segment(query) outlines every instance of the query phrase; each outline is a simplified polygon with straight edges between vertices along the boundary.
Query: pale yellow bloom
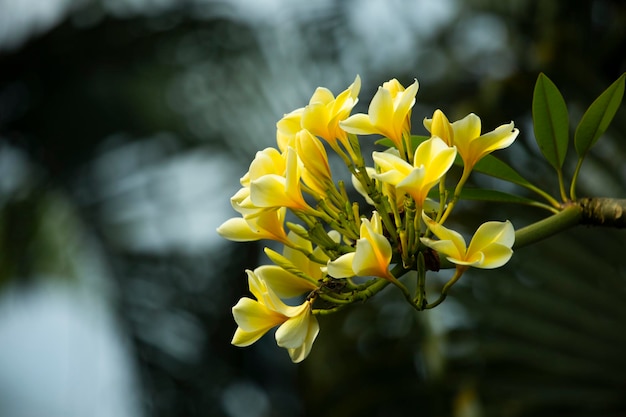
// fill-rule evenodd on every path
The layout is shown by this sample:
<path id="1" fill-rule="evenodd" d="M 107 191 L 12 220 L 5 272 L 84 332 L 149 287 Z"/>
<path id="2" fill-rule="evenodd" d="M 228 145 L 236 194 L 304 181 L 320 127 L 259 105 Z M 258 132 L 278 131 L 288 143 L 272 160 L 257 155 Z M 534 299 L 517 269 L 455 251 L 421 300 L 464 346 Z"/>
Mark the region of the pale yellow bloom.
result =
<path id="1" fill-rule="evenodd" d="M 481 121 L 479 117 L 472 113 L 460 120 L 450 123 L 441 110 L 436 110 L 432 119 L 424 119 L 424 126 L 430 131 L 433 136 L 440 136 L 449 146 L 456 146 L 459 154 L 463 160 L 465 166 L 465 170 L 471 170 L 478 161 L 488 154 L 496 150 L 505 148 L 511 145 L 519 134 L 519 130 L 515 128 L 513 122 L 500 126 L 492 131 L 481 135 Z"/>
<path id="2" fill-rule="evenodd" d="M 501 222 L 490 221 L 483 224 L 476 231 L 468 248 L 463 237 L 457 232 L 449 229 L 429 218 L 426 214 L 422 213 L 423 220 L 432 232 L 440 240 L 434 240 L 427 238 L 421 238 L 422 243 L 445 256 L 451 262 L 457 265 L 457 268 L 463 268 L 472 267 L 486 269 L 498 268 L 508 262 L 512 255 L 512 248 L 515 238 L 515 231 L 510 221 Z"/>
<path id="3" fill-rule="evenodd" d="M 357 75 L 354 82 L 344 91 L 335 98 L 331 91 L 322 87 L 317 88 L 310 100 L 308 105 L 303 109 L 301 122 L 302 127 L 308 130 L 315 135 L 321 137 L 327 141 L 331 146 L 335 147 L 337 139 L 347 148 L 349 148 L 349 142 L 345 131 L 339 127 L 339 123 L 348 117 L 352 109 L 357 103 L 361 85 L 360 77 Z"/>
<path id="4" fill-rule="evenodd" d="M 231 205 L 233 209 L 245 217 L 251 217 L 255 216 L 266 210 L 264 208 L 260 208 L 256 206 L 251 202 L 250 197 L 250 189 L 247 185 L 238 190 L 230 199 Z"/>
<path id="5" fill-rule="evenodd" d="M 263 265 L 258 267 L 254 270 L 254 274 L 266 284 L 280 298 L 285 299 L 294 298 L 318 289 L 318 285 L 312 281 L 298 276 L 276 265 Z"/>
<path id="6" fill-rule="evenodd" d="M 250 182 L 269 174 L 284 175 L 286 168 L 286 156 L 274 148 L 268 147 L 256 153 L 255 157 L 251 163 L 248 171 L 240 181 L 243 186 L 249 186 Z"/>
<path id="7" fill-rule="evenodd" d="M 287 114 L 285 114 L 281 120 L 277 122 L 277 131 L 276 135 L 278 148 L 284 153 L 288 146 L 295 147 L 294 142 L 295 136 L 302 128 L 302 114 L 305 108 L 299 108 Z"/>
<path id="8" fill-rule="evenodd" d="M 369 105 L 368 114 L 355 114 L 339 124 L 342 129 L 349 133 L 365 135 L 370 134 L 379 134 L 390 139 L 400 151 L 404 150 L 403 138 L 410 139 L 411 120 L 411 110 L 415 102 L 415 97 L 418 90 L 418 84 L 417 80 L 406 89 L 394 78 L 380 86 Z"/>
<path id="9" fill-rule="evenodd" d="M 303 129 L 296 134 L 295 139 L 295 148 L 299 158 L 303 165 L 302 177 L 302 181 L 318 195 L 315 196 L 319 199 L 326 195 L 328 188 L 332 186 L 332 176 L 326 152 L 323 143 L 307 130 Z"/>
<path id="10" fill-rule="evenodd" d="M 250 183 L 266 175 L 273 175 L 284 176 L 286 169 L 286 156 L 282 154 L 277 150 L 273 148 L 267 148 L 257 152 L 254 159 L 251 163 L 248 172 L 239 180 L 243 187 L 234 195 L 230 199 L 232 207 L 244 217 L 248 220 L 251 218 L 258 216 L 268 211 L 275 210 L 279 207 L 273 208 L 261 207 L 254 204 L 250 197 Z M 249 224 L 252 230 L 258 229 L 255 224 Z M 239 225 L 234 224 L 231 226 L 244 226 L 239 221 Z"/>
<path id="11" fill-rule="evenodd" d="M 273 210 L 258 211 L 246 218 L 232 218 L 227 220 L 216 229 L 219 235 L 227 239 L 240 242 L 251 241 L 255 241 L 263 239 L 273 240 L 288 244 L 289 240 L 283 226 L 285 217 L 286 210 L 285 207 Z"/>
<path id="12" fill-rule="evenodd" d="M 300 185 L 301 172 L 300 165 L 296 151 L 292 148 L 288 146 L 286 168 L 284 176 L 273 174 L 267 174 L 250 182 L 250 201 L 254 206 L 262 208 L 271 208 L 286 207 L 295 210 L 307 211 L 311 210 L 310 206 L 306 203 L 303 197 Z"/>
<path id="13" fill-rule="evenodd" d="M 285 246 L 283 250 L 283 256 L 295 267 L 301 271 L 313 280 L 318 281 L 322 279 L 324 275 L 322 270 L 329 258 L 320 246 L 313 248 L 311 241 L 303 238 L 292 232 L 289 232 L 288 237 L 293 246 L 303 248 L 308 253 L 312 253 L 313 257 L 317 260 L 324 262 L 323 264 L 313 261 L 301 251 L 289 246 Z M 332 240 L 339 243 L 341 239 L 341 235 L 337 231 L 331 230 L 328 233 Z"/>
<path id="14" fill-rule="evenodd" d="M 380 215 L 374 210 L 371 220 L 362 219 L 360 229 L 360 238 L 357 240 L 355 252 L 344 254 L 333 261 L 329 261 L 327 267 L 327 271 L 330 276 L 337 278 L 341 278 L 355 276 L 374 276 L 384 278 L 395 282 L 396 280 L 389 271 L 389 267 L 392 255 L 392 249 L 388 240 L 383 234 L 383 228 Z"/>
<path id="15" fill-rule="evenodd" d="M 268 284 L 280 298 L 292 298 L 318 289 L 320 280 L 325 276 L 321 268 L 325 268 L 328 257 L 320 247 L 313 248 L 311 241 L 303 238 L 291 231 L 288 236 L 289 246 L 284 246 L 282 257 L 267 247 L 265 251 L 275 261 L 278 265 L 261 266 L 254 271 L 257 276 Z M 337 242 L 341 239 L 337 231 L 329 231 L 331 238 Z M 319 262 L 312 261 L 305 253 L 312 254 L 314 259 L 319 260 Z M 299 275 L 292 273 L 293 269 L 299 271 Z"/>
<path id="16" fill-rule="evenodd" d="M 394 152 L 373 152 L 373 158 L 378 170 L 374 177 L 378 180 L 394 186 L 398 194 L 408 193 L 412 197 L 418 207 L 422 207 L 430 190 L 449 169 L 453 163 L 456 155 L 456 148 L 447 146 L 440 138 L 434 137 L 421 143 L 416 150 L 411 164 L 401 158 Z"/>
<path id="17" fill-rule="evenodd" d="M 234 318 L 238 326 L 231 343 L 237 346 L 248 346 L 255 342 L 272 328 L 278 326 L 275 336 L 278 345 L 287 349 L 293 362 L 299 362 L 306 358 L 310 352 L 313 343 L 319 331 L 319 325 L 316 318 L 311 314 L 312 305 L 309 300 L 298 306 L 290 306 L 285 304 L 266 283 L 252 271 L 247 270 L 250 290 L 256 300 L 245 297 L 240 299 L 232 310 Z"/>

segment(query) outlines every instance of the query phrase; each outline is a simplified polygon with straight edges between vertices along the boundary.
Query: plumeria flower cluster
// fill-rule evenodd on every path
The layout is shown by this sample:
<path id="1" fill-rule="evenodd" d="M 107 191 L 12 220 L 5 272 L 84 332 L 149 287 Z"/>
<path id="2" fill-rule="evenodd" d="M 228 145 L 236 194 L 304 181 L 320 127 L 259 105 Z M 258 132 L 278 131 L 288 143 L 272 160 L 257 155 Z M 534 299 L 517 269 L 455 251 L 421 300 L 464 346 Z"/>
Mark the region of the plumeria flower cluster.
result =
<path id="1" fill-rule="evenodd" d="M 232 206 L 240 216 L 227 220 L 217 229 L 220 236 L 235 241 L 273 240 L 283 246 L 282 254 L 266 247 L 265 252 L 272 264 L 246 271 L 252 298 L 244 297 L 232 308 L 238 326 L 232 341 L 236 346 L 249 346 L 275 327 L 276 344 L 287 349 L 292 361 L 299 362 L 306 358 L 319 331 L 317 316 L 333 313 L 357 301 L 365 301 L 390 284 L 396 286 L 416 310 L 432 308 L 444 299 L 450 286 L 469 268 L 498 268 L 512 257 L 514 230 L 511 223 L 490 221 L 480 226 L 468 245 L 461 234 L 443 225 L 460 198 L 462 189 L 477 162 L 490 152 L 510 146 L 519 133 L 512 122 L 487 133 L 481 133 L 481 121 L 474 113 L 451 123 L 440 109 L 423 121 L 429 136 L 411 136 L 411 115 L 418 89 L 418 81 L 405 88 L 395 79 L 385 82 L 371 100 L 367 114 L 350 114 L 358 101 L 361 82 L 358 75 L 353 83 L 336 97 L 326 88 L 317 88 L 307 105 L 285 115 L 277 124 L 277 146 L 259 151 L 240 181 L 242 187 L 231 199 Z M 444 258 L 455 268 L 455 274 L 443 288 L 437 301 L 428 304 L 425 288 L 426 271 L 439 271 Z M 332 151 L 343 160 L 352 178 L 351 182 L 367 203 L 350 200 L 344 180 L 335 180 L 329 164 L 327 151 Z M 387 147 L 371 154 L 373 166 L 367 166 L 360 148 L 361 135 L 379 135 Z M 463 170 L 453 189 L 446 188 L 446 176 L 456 160 L 462 161 Z M 411 294 L 401 279 L 412 274 L 418 279 L 415 294 Z"/>

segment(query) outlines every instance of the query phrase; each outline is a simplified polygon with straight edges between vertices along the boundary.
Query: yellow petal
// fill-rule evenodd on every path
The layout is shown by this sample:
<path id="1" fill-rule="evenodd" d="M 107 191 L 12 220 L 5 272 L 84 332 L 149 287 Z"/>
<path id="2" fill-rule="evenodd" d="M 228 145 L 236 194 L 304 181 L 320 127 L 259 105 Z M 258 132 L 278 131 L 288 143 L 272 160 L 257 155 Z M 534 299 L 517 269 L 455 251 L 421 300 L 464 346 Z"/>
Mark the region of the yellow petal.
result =
<path id="1" fill-rule="evenodd" d="M 299 108 L 284 116 L 277 124 L 277 131 L 276 136 L 278 148 L 283 152 L 287 149 L 288 146 L 293 146 L 292 141 L 298 131 L 302 129 L 301 123 L 301 119 L 304 108 Z"/>
<path id="2" fill-rule="evenodd" d="M 454 142 L 454 132 L 451 125 L 449 121 L 445 115 L 441 110 L 437 109 L 434 113 L 432 119 L 424 119 L 424 125 L 429 132 L 434 136 L 440 137 L 448 146 L 453 146 Z"/>
<path id="3" fill-rule="evenodd" d="M 456 153 L 456 148 L 447 146 L 444 141 L 437 137 L 433 137 L 421 143 L 416 149 L 414 157 L 414 167 L 411 171 L 402 181 L 397 184 L 398 191 L 406 192 L 412 196 L 418 206 L 421 207 L 427 196 L 429 191 L 449 169 L 453 164 Z"/>
<path id="4" fill-rule="evenodd" d="M 356 253 L 353 252 L 342 255 L 333 261 L 329 261 L 327 265 L 327 274 L 335 278 L 340 278 L 351 277 L 355 275 L 355 274 L 352 268 L 353 260 Z"/>
<path id="5" fill-rule="evenodd" d="M 287 320 L 287 317 L 272 311 L 260 303 L 249 298 L 241 298 L 237 304 L 232 309 L 233 316 L 240 330 L 233 336 L 232 344 L 239 346 L 247 346 L 253 343 L 261 337 L 270 329 Z"/>
<path id="6" fill-rule="evenodd" d="M 315 103 L 327 104 L 333 102 L 335 98 L 332 92 L 328 89 L 324 87 L 318 87 L 315 91 L 310 100 L 308 104 L 317 104 Z"/>
<path id="7" fill-rule="evenodd" d="M 413 84 L 407 87 L 407 89 L 400 93 L 395 97 L 393 123 L 396 134 L 402 135 L 402 132 L 410 128 L 410 112 L 415 102 L 415 97 L 419 88 L 419 84 L 416 79 Z"/>
<path id="8" fill-rule="evenodd" d="M 278 266 L 272 265 L 264 265 L 255 269 L 255 274 L 267 284 L 278 297 L 283 298 L 293 298 L 317 289 L 317 285 L 312 282 L 297 276 L 289 272 Z"/>
<path id="9" fill-rule="evenodd" d="M 433 137 L 421 143 L 417 148 L 414 155 L 414 166 L 418 167 L 421 165 L 431 167 L 436 170 L 437 174 L 434 174 L 439 177 L 448 170 L 454 161 L 456 154 L 456 147 L 450 147 L 440 138 L 434 135 Z"/>
<path id="10" fill-rule="evenodd" d="M 252 344 L 261 338 L 269 329 L 257 329 L 253 331 L 245 331 L 238 327 L 235 332 L 231 341 L 231 345 L 232 344 L 239 347 L 244 347 L 248 346 Z"/>
<path id="11" fill-rule="evenodd" d="M 305 302 L 301 307 L 299 313 L 285 321 L 277 330 L 275 336 L 278 346 L 291 349 L 299 347 L 303 344 L 306 338 L 309 326 L 309 321 L 312 317 L 310 313 L 310 306 L 309 302 Z"/>
<path id="12" fill-rule="evenodd" d="M 345 131 L 349 133 L 360 135 L 367 135 L 372 134 L 379 133 L 375 126 L 372 123 L 368 115 L 359 113 L 360 114 L 355 114 L 349 117 L 345 120 L 339 123 L 339 126 Z"/>
<path id="13" fill-rule="evenodd" d="M 459 260 L 465 260 L 466 248 L 466 244 L 464 238 L 457 232 L 447 228 L 431 219 L 422 211 L 422 218 L 427 226 L 435 236 L 436 236 L 442 241 L 450 241 L 453 245 L 445 244 L 437 244 L 443 248 L 447 248 L 445 252 L 441 251 L 446 255 Z"/>
<path id="14" fill-rule="evenodd" d="M 391 258 L 391 248 L 389 243 L 385 237 L 381 235 L 377 235 L 370 240 L 366 239 L 358 239 L 355 254 L 353 261 L 353 269 L 356 275 L 361 276 L 367 276 L 388 277 L 388 269 Z"/>
<path id="15" fill-rule="evenodd" d="M 304 166 L 304 170 L 302 177 L 304 183 L 315 191 L 321 196 L 325 196 L 328 188 L 328 183 L 332 182 L 332 176 L 329 165 L 327 154 L 323 145 L 320 141 L 307 130 L 301 130 L 296 136 L 296 150 L 298 155 Z"/>
<path id="16" fill-rule="evenodd" d="M 290 207 L 292 203 L 291 199 L 286 193 L 286 180 L 284 177 L 277 175 L 266 175 L 252 182 L 250 186 L 250 199 L 253 204 L 259 207 Z"/>
<path id="17" fill-rule="evenodd" d="M 217 233 L 224 238 L 229 240 L 238 242 L 255 241 L 265 238 L 265 236 L 257 231 L 251 229 L 248 222 L 242 218 L 232 218 L 227 220 L 217 228 Z"/>
<path id="18" fill-rule="evenodd" d="M 250 168 L 248 171 L 250 181 L 254 181 L 256 179 L 268 174 L 273 174 L 282 175 L 285 171 L 285 159 L 281 153 L 277 149 L 271 148 L 266 148 L 261 151 L 257 152 L 254 158 L 250 164 Z"/>
<path id="19" fill-rule="evenodd" d="M 292 232 L 290 232 L 288 236 L 289 240 L 295 245 L 304 249 L 308 253 L 312 253 L 315 258 L 325 262 L 322 264 L 310 260 L 302 251 L 294 249 L 288 246 L 283 249 L 283 255 L 293 266 L 301 271 L 306 275 L 316 281 L 320 280 L 322 277 L 322 267 L 326 267 L 326 262 L 329 258 L 320 247 L 313 249 L 310 241 L 299 236 Z M 339 233 L 332 231 L 328 233 L 333 238 L 334 233 Z"/>
<path id="20" fill-rule="evenodd" d="M 426 175 L 427 171 L 425 167 L 423 166 L 417 168 L 413 168 L 409 174 L 396 184 L 397 192 L 410 194 L 417 205 L 421 207 L 430 189 L 437 181 L 426 182 Z M 382 182 L 385 179 L 380 178 Z"/>
<path id="21" fill-rule="evenodd" d="M 372 155 L 374 161 L 376 165 L 383 174 L 388 171 L 395 170 L 404 175 L 408 175 L 411 170 L 413 166 L 400 157 L 398 154 L 390 152 L 373 152 Z"/>
<path id="22" fill-rule="evenodd" d="M 230 199 L 231 205 L 236 211 L 245 216 L 245 215 L 255 213 L 260 209 L 253 205 L 249 198 L 250 194 L 250 190 L 249 186 L 247 187 L 243 187 L 236 192 Z"/>
<path id="23" fill-rule="evenodd" d="M 500 267 L 507 263 L 511 259 L 513 252 L 511 248 L 507 246 L 499 244 L 493 244 L 481 251 L 483 258 L 482 262 L 478 265 L 476 267 L 484 269 L 491 269 Z"/>
<path id="24" fill-rule="evenodd" d="M 479 267 L 486 268 L 495 268 L 501 266 L 507 262 L 512 255 L 511 247 L 513 246 L 515 238 L 515 232 L 513 226 L 509 221 L 503 222 L 492 222 L 485 222 L 478 228 L 471 241 L 467 252 L 468 258 L 479 252 L 484 254 L 484 259 Z"/>
<path id="25" fill-rule="evenodd" d="M 473 166 L 486 155 L 496 150 L 503 149 L 511 145 L 519 134 L 519 130 L 514 128 L 514 123 L 511 122 L 481 136 L 470 142 L 468 155 L 464 156 L 464 160 L 466 164 Z"/>
<path id="26" fill-rule="evenodd" d="M 287 163 L 285 177 L 272 174 L 265 175 L 258 179 L 250 182 L 250 200 L 255 206 L 268 208 L 279 207 L 285 207 L 298 210 L 306 210 L 310 208 L 303 198 L 300 186 L 300 170 L 298 164 L 297 155 L 294 149 L 290 147 L 287 150 Z"/>
<path id="27" fill-rule="evenodd" d="M 361 85 L 361 80 L 358 74 L 354 81 L 348 88 L 338 95 L 333 105 L 332 109 L 333 119 L 338 115 L 342 115 L 345 117 L 356 104 L 358 101 L 358 95 L 360 91 Z"/>
<path id="28" fill-rule="evenodd" d="M 372 99 L 368 110 L 368 114 L 372 125 L 375 126 L 377 131 L 387 136 L 393 136 L 389 138 L 394 140 L 395 138 L 393 126 L 394 106 L 392 93 L 387 89 L 379 86 L 378 90 Z"/>
<path id="29" fill-rule="evenodd" d="M 264 235 L 264 238 L 274 240 L 285 243 L 289 241 L 283 226 L 286 212 L 286 208 L 282 207 L 276 210 L 267 210 L 261 213 L 252 219 L 247 219 L 248 222 L 253 230 L 258 228 L 258 232 Z"/>
<path id="30" fill-rule="evenodd" d="M 453 263 L 458 264 L 466 264 L 465 257 L 465 253 L 459 251 L 459 247 L 451 240 L 434 240 L 427 238 L 420 238 L 422 243 L 435 251 L 445 255 L 448 260 Z"/>
<path id="31" fill-rule="evenodd" d="M 315 135 L 322 137 L 328 141 L 333 141 L 336 139 L 330 136 L 328 124 L 329 122 L 329 116 L 326 104 L 319 102 L 315 102 L 305 107 L 305 109 L 302 115 L 302 127 Z"/>
<path id="32" fill-rule="evenodd" d="M 462 119 L 452 123 L 452 129 L 453 127 L 455 141 L 454 145 L 460 147 L 459 141 L 468 142 L 472 139 L 479 137 L 481 133 L 481 121 L 479 117 L 473 113 L 471 113 Z"/>
<path id="33" fill-rule="evenodd" d="M 304 341 L 301 346 L 292 349 L 288 349 L 289 355 L 293 363 L 298 363 L 305 359 L 309 354 L 311 350 L 313 343 L 317 336 L 319 332 L 319 326 L 318 322 L 313 315 L 309 320 L 306 336 Z"/>

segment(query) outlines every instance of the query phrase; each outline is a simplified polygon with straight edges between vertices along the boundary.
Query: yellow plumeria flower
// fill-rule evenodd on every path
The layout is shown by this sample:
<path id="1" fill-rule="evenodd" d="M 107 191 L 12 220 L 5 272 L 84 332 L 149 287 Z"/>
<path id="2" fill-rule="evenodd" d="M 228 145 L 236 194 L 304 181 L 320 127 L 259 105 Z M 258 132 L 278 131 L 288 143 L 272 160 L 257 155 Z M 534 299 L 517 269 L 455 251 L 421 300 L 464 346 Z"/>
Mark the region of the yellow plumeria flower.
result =
<path id="1" fill-rule="evenodd" d="M 374 210 L 371 220 L 362 219 L 360 229 L 360 239 L 357 240 L 355 252 L 344 254 L 333 261 L 329 261 L 327 265 L 327 273 L 333 277 L 338 278 L 342 278 L 354 276 L 374 276 L 387 279 L 393 282 L 397 282 L 396 278 L 389 272 L 389 267 L 392 255 L 392 249 L 388 240 L 383 234 L 383 228 L 380 215 Z"/>
<path id="2" fill-rule="evenodd" d="M 301 171 L 300 166 L 300 162 L 294 148 L 287 147 L 287 162 L 284 176 L 273 174 L 264 175 L 257 179 L 250 182 L 250 201 L 254 206 L 264 208 L 273 208 L 286 207 L 294 210 L 307 211 L 312 211 L 311 207 L 307 204 L 303 197 L 300 185 Z"/>
<path id="3" fill-rule="evenodd" d="M 278 148 L 284 153 L 289 146 L 294 147 L 293 140 L 295 139 L 295 135 L 302 129 L 302 114 L 305 108 L 300 108 L 284 115 L 282 119 L 276 123 L 277 131 L 276 136 Z"/>
<path id="4" fill-rule="evenodd" d="M 401 153 L 405 153 L 404 140 L 410 141 L 411 117 L 411 110 L 414 104 L 419 85 L 417 80 L 406 89 L 395 79 L 386 82 L 380 87 L 370 103 L 368 114 L 355 114 L 339 124 L 342 129 L 349 133 L 364 135 L 371 134 L 379 134 L 390 139 Z"/>
<path id="5" fill-rule="evenodd" d="M 320 247 L 313 248 L 311 241 L 303 238 L 291 231 L 288 236 L 289 246 L 284 246 L 282 257 L 269 248 L 265 248 L 266 254 L 279 265 L 261 266 L 254 271 L 256 275 L 267 283 L 279 297 L 284 298 L 296 297 L 318 289 L 319 283 L 324 277 L 324 269 L 329 258 Z M 340 233 L 331 230 L 328 235 L 336 242 L 340 242 Z M 305 254 L 312 254 L 311 259 Z M 298 275 L 290 271 L 297 271 Z"/>
<path id="6" fill-rule="evenodd" d="M 345 131 L 339 127 L 339 123 L 348 117 L 353 107 L 357 104 L 361 83 L 360 77 L 357 75 L 354 82 L 344 91 L 335 98 L 331 91 L 323 87 L 318 87 L 315 91 L 306 107 L 299 108 L 285 115 L 277 124 L 277 143 L 280 150 L 285 151 L 288 146 L 295 146 L 293 142 L 297 133 L 303 129 L 307 129 L 313 134 L 326 140 L 334 149 L 338 139 L 348 151 L 352 151 Z"/>
<path id="7" fill-rule="evenodd" d="M 286 170 L 286 158 L 277 150 L 273 148 L 267 148 L 257 152 L 254 159 L 251 163 L 248 172 L 239 180 L 243 187 L 234 195 L 230 199 L 232 207 L 245 218 L 248 219 L 255 217 L 269 210 L 275 210 L 274 208 L 260 207 L 254 204 L 250 198 L 250 182 L 270 174 L 283 176 Z M 254 230 L 258 229 L 255 224 L 250 224 L 250 228 Z M 240 221 L 238 225 L 234 223 L 229 226 L 244 226 Z"/>
<path id="8" fill-rule="evenodd" d="M 286 348 L 293 362 L 299 362 L 306 358 L 310 352 L 313 343 L 319 332 L 319 325 L 316 318 L 311 314 L 312 308 L 310 299 L 298 306 L 290 306 L 285 304 L 264 281 L 252 271 L 247 270 L 250 290 L 256 300 L 245 297 L 240 299 L 238 303 L 232 309 L 233 316 L 238 326 L 231 343 L 237 346 L 245 347 L 250 345 L 258 340 L 273 327 L 279 326 L 275 335 L 278 346 Z"/>
<path id="9" fill-rule="evenodd" d="M 468 247 L 463 238 L 458 232 L 448 229 L 430 218 L 422 212 L 422 218 L 428 227 L 439 240 L 434 240 L 427 238 L 421 238 L 422 243 L 434 250 L 445 255 L 448 260 L 457 265 L 457 269 L 464 269 L 471 267 L 486 269 L 498 268 L 508 262 L 513 253 L 512 249 L 515 239 L 515 231 L 510 221 L 500 222 L 491 221 L 483 224 L 477 229 Z"/>
<path id="10" fill-rule="evenodd" d="M 284 175 L 286 168 L 286 156 L 274 148 L 268 147 L 256 153 L 255 157 L 251 163 L 248 171 L 240 180 L 241 185 L 245 187 L 249 187 L 251 181 L 255 180 L 269 174 Z"/>
<path id="11" fill-rule="evenodd" d="M 303 238 L 292 232 L 289 232 L 288 237 L 292 245 L 286 246 L 283 250 L 283 256 L 295 267 L 316 282 L 322 279 L 324 275 L 321 267 L 325 267 L 329 257 L 319 245 L 314 250 L 311 241 Z M 338 243 L 341 241 L 341 235 L 335 229 L 328 232 L 332 240 Z M 294 247 L 298 247 L 302 249 L 307 253 L 311 253 L 314 259 L 318 260 L 324 264 L 313 261 L 300 250 L 294 249 Z"/>
<path id="12" fill-rule="evenodd" d="M 373 158 L 379 172 L 373 175 L 377 180 L 395 186 L 397 194 L 407 193 L 412 197 L 418 207 L 422 208 L 430 190 L 449 169 L 453 163 L 456 155 L 456 148 L 447 146 L 440 138 L 434 137 L 421 143 L 415 151 L 412 165 L 400 157 L 394 152 L 373 152 Z"/>
<path id="13" fill-rule="evenodd" d="M 312 280 L 308 280 L 300 277 L 276 265 L 263 265 L 258 267 L 254 270 L 254 274 L 266 284 L 279 298 L 286 299 L 297 297 L 318 289 L 318 285 Z"/>
<path id="14" fill-rule="evenodd" d="M 320 199 L 325 196 L 329 187 L 332 187 L 332 176 L 326 151 L 321 141 L 315 137 L 312 133 L 305 129 L 303 129 L 296 134 L 295 139 L 295 148 L 299 158 L 303 165 L 302 179 L 305 184 L 315 192 L 316 198 Z"/>
<path id="15" fill-rule="evenodd" d="M 238 190 L 230 199 L 231 205 L 233 209 L 245 217 L 253 217 L 259 215 L 261 212 L 266 211 L 264 208 L 260 208 L 256 206 L 251 202 L 250 197 L 250 189 L 247 185 Z"/>
<path id="16" fill-rule="evenodd" d="M 424 125 L 429 132 L 434 136 L 440 137 L 450 146 L 456 146 L 459 154 L 463 160 L 466 171 L 471 170 L 478 161 L 488 154 L 496 150 L 505 148 L 511 145 L 519 134 L 519 130 L 515 128 L 513 122 L 502 125 L 490 132 L 481 135 L 481 119 L 476 115 L 471 113 L 464 118 L 453 123 L 450 123 L 444 113 L 440 110 L 436 110 L 433 115 L 433 119 L 424 119 Z"/>
<path id="17" fill-rule="evenodd" d="M 301 122 L 302 127 L 308 130 L 315 135 L 321 137 L 329 143 L 334 149 L 338 139 L 346 149 L 351 150 L 346 133 L 344 130 L 339 127 L 339 123 L 348 117 L 352 109 L 357 103 L 361 85 L 360 77 L 357 75 L 353 83 L 344 91 L 335 98 L 331 91 L 322 87 L 317 88 L 310 100 L 308 105 L 303 109 Z"/>
<path id="18" fill-rule="evenodd" d="M 274 210 L 257 211 L 256 215 L 252 215 L 247 218 L 232 218 L 227 220 L 221 225 L 217 229 L 218 234 L 226 239 L 239 242 L 254 241 L 265 239 L 273 240 L 281 242 L 288 245 L 290 242 L 283 226 L 286 212 L 285 207 Z"/>

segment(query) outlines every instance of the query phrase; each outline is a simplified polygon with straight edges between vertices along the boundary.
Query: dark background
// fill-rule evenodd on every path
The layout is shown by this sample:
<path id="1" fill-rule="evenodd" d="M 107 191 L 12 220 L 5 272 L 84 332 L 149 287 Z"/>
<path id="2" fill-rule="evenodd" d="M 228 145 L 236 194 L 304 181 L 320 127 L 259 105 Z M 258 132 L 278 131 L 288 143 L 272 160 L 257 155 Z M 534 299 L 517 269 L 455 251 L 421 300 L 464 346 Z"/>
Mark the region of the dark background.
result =
<path id="1" fill-rule="evenodd" d="M 469 272 L 440 308 L 418 315 L 391 290 L 337 315 L 321 317 L 321 332 L 307 361 L 295 366 L 269 335 L 248 349 L 229 345 L 235 326 L 229 309 L 247 292 L 244 270 L 267 262 L 256 243 L 236 244 L 219 239 L 214 228 L 235 214 L 228 203 L 256 150 L 275 145 L 275 124 L 284 114 L 305 104 L 320 84 L 338 94 L 359 74 L 364 82 L 357 111 L 364 112 L 378 85 L 393 77 L 408 85 L 417 77 L 421 84 L 413 114 L 415 134 L 425 134 L 420 122 L 439 107 L 453 120 L 475 111 L 488 131 L 513 119 L 522 132 L 513 147 L 499 154 L 532 181 L 556 195 L 555 175 L 540 157 L 533 138 L 530 111 L 534 81 L 544 71 L 562 90 L 574 124 L 594 98 L 626 70 L 626 3 L 617 0 L 573 1 L 406 0 L 294 1 L 142 0 L 0 1 L 0 416 L 459 416 L 626 416 L 626 306 L 625 232 L 581 227 L 520 251 L 502 270 Z M 626 198 L 626 114 L 622 105 L 611 128 L 584 165 L 578 194 Z M 543 212 L 504 205 L 468 204 L 459 208 L 458 227 L 469 233 L 480 221 L 510 218 L 517 228 L 542 217 Z M 476 174 L 474 183 L 512 190 Z M 564 170 L 569 178 L 575 163 L 573 148 Z"/>

